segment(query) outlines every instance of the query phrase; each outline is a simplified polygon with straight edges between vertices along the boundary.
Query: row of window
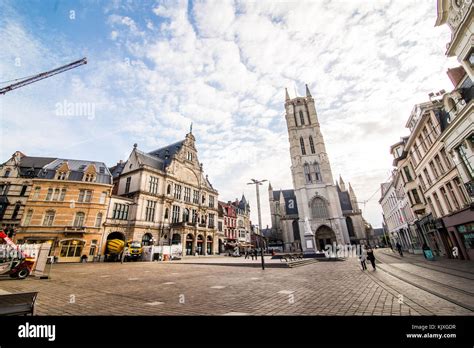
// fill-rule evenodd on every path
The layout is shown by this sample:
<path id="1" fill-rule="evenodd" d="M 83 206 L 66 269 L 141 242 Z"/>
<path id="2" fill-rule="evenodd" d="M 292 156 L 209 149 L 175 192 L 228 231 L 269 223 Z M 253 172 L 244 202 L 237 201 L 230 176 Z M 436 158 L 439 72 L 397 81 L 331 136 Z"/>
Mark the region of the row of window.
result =
<path id="1" fill-rule="evenodd" d="M 300 143 L 301 151 L 302 155 L 306 155 L 306 148 L 305 141 L 303 137 L 300 137 Z M 311 154 L 315 154 L 316 153 L 313 139 L 311 135 L 309 137 L 309 142 L 311 153 Z"/>
<path id="2" fill-rule="evenodd" d="M 425 191 L 435 183 L 437 179 L 443 175 L 452 168 L 452 164 L 447 157 L 443 148 L 441 154 L 445 153 L 443 157 L 446 156 L 443 162 L 438 154 L 437 154 L 432 161 L 429 162 L 427 167 L 422 170 L 423 175 L 419 174 L 418 176 L 422 189 Z M 430 171 L 427 170 L 429 166 Z"/>
<path id="3" fill-rule="evenodd" d="M 307 124 L 309 124 L 310 126 L 311 122 L 310 115 L 307 113 L 303 112 L 303 110 L 299 110 L 298 115 L 299 116 L 298 118 L 295 112 L 294 117 L 295 125 L 298 126 L 302 126 L 306 124 L 305 119 L 307 118 Z M 298 121 L 299 118 L 299 123 Z M 305 117 L 306 115 L 307 117 Z"/>
<path id="4" fill-rule="evenodd" d="M 67 191 L 66 188 L 48 188 L 48 190 L 45 197 L 45 201 L 64 201 L 66 196 Z M 88 203 L 92 201 L 93 195 L 93 191 L 89 190 L 81 189 L 78 196 L 77 202 L 84 203 Z M 40 185 L 34 188 L 32 199 L 38 200 L 40 196 L 41 189 Z M 108 192 L 102 192 L 99 197 L 99 204 L 105 204 L 106 199 Z"/>
<path id="5" fill-rule="evenodd" d="M 115 203 L 113 209 L 113 213 L 112 218 L 115 219 L 124 220 L 128 220 L 129 206 L 128 204 Z"/>
<path id="6" fill-rule="evenodd" d="M 413 147 L 411 151 L 412 158 L 415 166 L 421 161 L 435 141 L 438 136 L 440 135 L 440 131 L 438 129 L 433 123 L 432 119 L 429 118 L 421 133 L 415 141 Z M 423 148 L 423 152 L 421 151 Z"/>
<path id="7" fill-rule="evenodd" d="M 322 177 L 320 168 L 319 163 L 315 161 L 311 164 L 307 163 L 304 164 L 304 173 L 306 181 L 306 183 L 313 183 L 320 182 L 322 181 Z"/>
<path id="8" fill-rule="evenodd" d="M 388 215 L 386 215 L 386 219 L 388 226 L 389 229 L 391 230 L 395 229 L 402 224 L 406 223 L 408 221 L 413 221 L 414 218 L 411 210 L 407 203 L 404 206 L 398 209 L 393 211 Z"/>
<path id="9" fill-rule="evenodd" d="M 4 183 L 6 184 L 0 184 L 0 196 L 3 195 L 7 195 L 9 191 L 10 184 L 8 183 Z M 20 196 L 25 196 L 28 187 L 27 185 L 23 185 L 20 191 L 19 197 Z"/>
<path id="10" fill-rule="evenodd" d="M 174 198 L 181 201 L 183 190 L 182 185 L 178 184 L 173 184 L 174 189 L 173 194 Z M 187 187 L 184 187 L 184 195 L 183 200 L 187 203 L 191 203 L 191 188 Z M 194 189 L 192 191 L 193 195 L 192 196 L 192 204 L 199 204 L 199 191 Z M 208 206 L 214 209 L 215 205 L 215 197 L 209 194 Z M 172 188 L 172 184 L 168 184 L 167 189 L 167 195 L 171 195 Z M 206 195 L 202 193 L 201 200 L 201 204 L 205 205 L 206 201 Z"/>
<path id="11" fill-rule="evenodd" d="M 468 198 L 464 191 L 463 185 L 458 177 L 455 177 L 451 182 L 447 182 L 444 186 L 440 187 L 438 191 L 432 193 L 431 197 L 429 196 L 426 198 L 431 210 L 435 216 L 439 217 L 443 216 L 447 213 L 451 213 L 454 211 L 458 210 L 463 206 L 469 202 Z M 433 200 L 437 208 L 433 205 Z M 443 202 L 442 204 L 441 199 Z"/>
<path id="12" fill-rule="evenodd" d="M 53 210 L 47 210 L 44 214 L 42 221 L 42 226 L 53 226 L 56 215 L 56 212 Z M 86 216 L 85 212 L 76 212 L 73 222 L 73 226 L 79 228 L 85 226 Z M 29 209 L 25 215 L 23 226 L 29 226 L 34 212 L 33 209 Z M 99 212 L 96 216 L 94 227 L 101 227 L 103 219 L 103 213 Z"/>
<path id="13" fill-rule="evenodd" d="M 224 217 L 224 223 L 226 227 L 236 227 L 236 219 L 234 218 L 230 218 Z"/>
<path id="14" fill-rule="evenodd" d="M 185 222 L 194 224 L 198 223 L 201 224 L 206 225 L 212 229 L 215 225 L 215 214 L 204 215 L 199 216 L 197 209 L 192 209 L 184 208 L 181 215 L 181 207 L 177 205 L 173 205 L 172 210 L 171 223 L 178 223 Z M 167 207 L 165 210 L 165 219 L 168 219 L 169 212 Z"/>

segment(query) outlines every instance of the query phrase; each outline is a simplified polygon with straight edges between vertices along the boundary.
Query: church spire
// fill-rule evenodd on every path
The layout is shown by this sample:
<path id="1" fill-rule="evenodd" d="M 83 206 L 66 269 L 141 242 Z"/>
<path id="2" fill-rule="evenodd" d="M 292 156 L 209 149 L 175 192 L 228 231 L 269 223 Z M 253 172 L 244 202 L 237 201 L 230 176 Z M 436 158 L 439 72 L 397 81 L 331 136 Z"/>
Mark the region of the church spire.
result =
<path id="1" fill-rule="evenodd" d="M 269 182 L 268 189 L 268 191 L 272 191 L 273 189 L 271 183 L 272 182 Z"/>
<path id="2" fill-rule="evenodd" d="M 306 88 L 306 97 L 308 97 L 312 98 L 312 96 L 310 92 L 307 84 L 305 84 Z"/>
<path id="3" fill-rule="evenodd" d="M 358 210 L 359 208 L 356 196 L 354 191 L 350 183 L 349 184 L 349 196 L 354 210 Z"/>
<path id="4" fill-rule="evenodd" d="M 346 191 L 345 184 L 340 174 L 339 179 L 339 185 L 340 189 L 342 192 Z"/>
<path id="5" fill-rule="evenodd" d="M 290 99 L 287 88 L 285 88 L 285 100 L 287 103 Z"/>

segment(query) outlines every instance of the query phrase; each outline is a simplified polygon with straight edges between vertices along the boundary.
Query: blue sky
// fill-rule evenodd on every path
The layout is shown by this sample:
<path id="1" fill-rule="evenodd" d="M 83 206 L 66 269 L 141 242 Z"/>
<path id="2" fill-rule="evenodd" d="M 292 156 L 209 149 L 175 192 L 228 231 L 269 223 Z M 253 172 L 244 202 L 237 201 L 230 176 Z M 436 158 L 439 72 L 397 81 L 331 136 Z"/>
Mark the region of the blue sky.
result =
<path id="1" fill-rule="evenodd" d="M 457 64 L 444 55 L 449 36 L 448 27 L 435 28 L 436 1 L 254 1 L 1 1 L 0 6 L 0 82 L 51 69 L 86 56 L 89 64 L 6 94 L 0 98 L 2 143 L 0 154 L 5 161 L 16 149 L 33 156 L 52 156 L 103 161 L 109 165 L 126 158 L 135 143 L 146 152 L 183 138 L 193 121 L 200 159 L 223 200 L 233 200 L 245 192 L 254 208 L 251 216 L 256 221 L 255 194 L 247 182 L 252 177 L 270 180 L 275 189 L 291 187 L 288 139 L 284 117 L 284 88 L 288 87 L 291 96 L 304 93 L 304 84 L 308 83 L 313 94 L 335 179 L 341 174 L 346 182 L 351 182 L 360 201 L 369 199 L 387 177 L 392 165 L 388 147 L 408 132 L 404 127 L 414 103 L 427 101 L 429 92 L 451 88 L 445 69 Z M 93 115 L 60 115 L 57 106 L 70 103 L 93 105 Z M 378 193 L 364 207 L 364 217 L 376 227 L 381 226 L 381 210 L 377 203 Z M 262 198 L 264 225 L 269 224 L 267 196 L 265 191 Z"/>

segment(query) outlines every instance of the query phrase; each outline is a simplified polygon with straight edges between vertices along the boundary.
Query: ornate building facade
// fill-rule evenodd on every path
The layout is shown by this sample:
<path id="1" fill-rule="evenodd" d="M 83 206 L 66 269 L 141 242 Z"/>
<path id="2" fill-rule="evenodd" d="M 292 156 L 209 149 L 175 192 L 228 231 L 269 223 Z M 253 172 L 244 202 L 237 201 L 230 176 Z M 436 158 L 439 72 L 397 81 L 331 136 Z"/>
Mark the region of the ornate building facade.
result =
<path id="1" fill-rule="evenodd" d="M 208 255 L 218 253 L 223 244 L 223 235 L 217 230 L 218 214 L 218 192 L 213 187 L 203 169 L 203 165 L 199 162 L 195 145 L 195 136 L 189 131 L 184 140 L 147 153 L 142 151 L 135 145 L 127 161 L 122 166 L 119 175 L 113 170 L 117 187 L 116 191 L 118 196 L 129 198 L 132 202 L 128 209 L 128 221 L 126 232 L 121 228 L 116 231 L 108 230 L 107 239 L 115 238 L 139 240 L 146 244 L 171 245 L 182 245 L 182 255 Z"/>
<path id="2" fill-rule="evenodd" d="M 346 191 L 343 181 L 337 186 L 334 181 L 331 168 L 320 126 L 313 97 L 306 85 L 306 96 L 291 99 L 286 90 L 285 107 L 285 116 L 289 135 L 292 179 L 294 190 L 280 190 L 276 191 L 269 185 L 270 208 L 272 217 L 272 234 L 280 237 L 284 245 L 285 250 L 296 250 L 301 249 L 308 254 L 324 249 L 326 245 L 334 243 L 351 243 L 363 238 L 365 234 L 361 215 L 353 190 Z M 350 236 L 347 223 L 350 223 Z"/>

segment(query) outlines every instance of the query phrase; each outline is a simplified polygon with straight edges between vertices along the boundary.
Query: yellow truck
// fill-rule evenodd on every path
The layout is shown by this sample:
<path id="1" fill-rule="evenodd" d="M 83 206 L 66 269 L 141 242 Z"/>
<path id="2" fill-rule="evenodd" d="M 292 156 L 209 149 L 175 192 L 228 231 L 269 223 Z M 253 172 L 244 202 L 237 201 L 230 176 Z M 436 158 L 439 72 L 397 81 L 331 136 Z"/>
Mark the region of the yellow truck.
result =
<path id="1" fill-rule="evenodd" d="M 106 254 L 108 255 L 107 259 L 117 261 L 121 259 L 122 253 L 124 253 L 124 260 L 128 261 L 132 260 L 135 261 L 139 260 L 142 254 L 142 246 L 141 242 L 137 241 L 131 241 L 126 242 L 122 240 L 118 239 L 113 239 L 108 241 L 107 240 L 107 245 Z"/>

